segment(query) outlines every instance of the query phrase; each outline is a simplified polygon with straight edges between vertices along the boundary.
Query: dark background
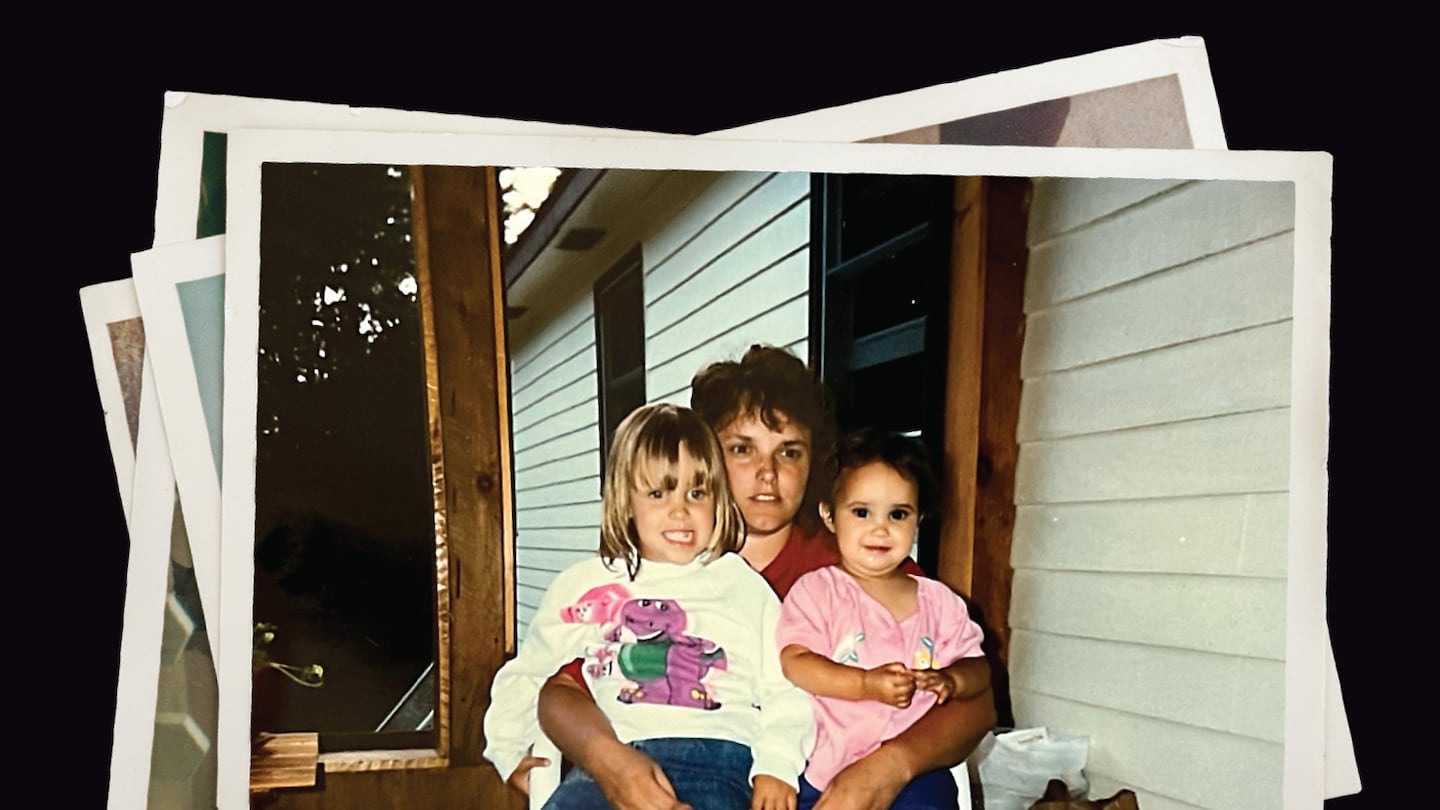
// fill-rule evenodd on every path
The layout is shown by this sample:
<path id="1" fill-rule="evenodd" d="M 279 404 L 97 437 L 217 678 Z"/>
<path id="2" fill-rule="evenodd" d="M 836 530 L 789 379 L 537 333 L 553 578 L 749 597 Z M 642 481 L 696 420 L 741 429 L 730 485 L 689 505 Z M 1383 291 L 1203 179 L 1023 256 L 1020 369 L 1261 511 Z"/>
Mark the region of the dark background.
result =
<path id="1" fill-rule="evenodd" d="M 11 784 L 40 786 L 50 805 L 99 808 L 105 801 L 112 733 L 127 541 L 78 299 L 79 287 L 129 275 L 128 254 L 151 247 L 163 91 L 175 90 L 307 100 L 688 133 L 718 129 L 1162 37 L 1204 36 L 1231 148 L 1329 151 L 1335 158 L 1330 470 L 1329 617 L 1365 791 L 1326 808 L 1383 807 L 1391 796 L 1426 805 L 1424 783 L 1400 767 L 1426 759 L 1434 733 L 1414 709 L 1434 702 L 1419 656 L 1429 640 L 1423 624 L 1392 642 L 1416 617 L 1411 589 L 1395 575 L 1432 557 L 1433 520 L 1408 492 L 1423 479 L 1402 458 L 1421 457 L 1425 422 L 1407 418 L 1423 386 L 1435 340 L 1410 334 L 1433 307 L 1420 286 L 1434 269 L 1422 229 L 1405 226 L 1404 213 L 1425 197 L 1425 128 L 1428 88 L 1406 99 L 1405 46 L 1366 19 L 1308 17 L 1302 27 L 1258 27 L 1252 18 L 1213 11 L 1156 21 L 1055 21 L 1032 9 L 1021 16 L 1026 27 L 1049 22 L 1045 32 L 981 19 L 962 3 L 941 12 L 887 4 L 860 12 L 833 10 L 797 23 L 687 6 L 684 13 L 643 20 L 579 19 L 557 10 L 510 18 L 351 11 L 347 21 L 284 19 L 284 26 L 200 23 L 196 8 L 173 20 L 95 19 L 15 28 L 45 56 L 6 57 L 11 110 L 10 233 L 20 252 L 10 269 L 12 373 L 9 394 L 12 476 L 22 490 L 7 499 L 14 556 L 11 624 L 25 629 L 10 645 L 9 682 L 20 684 L 11 740 L 24 751 Z"/>

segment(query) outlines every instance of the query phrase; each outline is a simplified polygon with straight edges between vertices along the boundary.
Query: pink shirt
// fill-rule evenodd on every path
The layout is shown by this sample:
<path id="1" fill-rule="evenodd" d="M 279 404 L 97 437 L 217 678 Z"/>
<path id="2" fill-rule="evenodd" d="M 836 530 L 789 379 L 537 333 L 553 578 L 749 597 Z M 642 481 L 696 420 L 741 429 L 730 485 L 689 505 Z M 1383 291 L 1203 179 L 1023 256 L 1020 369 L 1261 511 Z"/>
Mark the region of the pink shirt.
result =
<path id="1" fill-rule="evenodd" d="M 915 614 L 900 623 L 838 566 L 827 566 L 799 578 L 783 601 L 777 632 L 777 649 L 795 643 L 839 663 L 867 669 L 898 661 L 913 669 L 941 669 L 961 658 L 981 656 L 982 629 L 969 618 L 964 601 L 941 582 L 912 575 L 918 584 L 918 608 Z M 935 694 L 918 690 L 908 707 L 900 709 L 878 701 L 857 701 L 813 696 L 817 729 L 816 743 L 805 772 L 806 781 L 821 791 L 840 770 L 878 748 L 881 743 L 903 732 L 935 704 Z"/>

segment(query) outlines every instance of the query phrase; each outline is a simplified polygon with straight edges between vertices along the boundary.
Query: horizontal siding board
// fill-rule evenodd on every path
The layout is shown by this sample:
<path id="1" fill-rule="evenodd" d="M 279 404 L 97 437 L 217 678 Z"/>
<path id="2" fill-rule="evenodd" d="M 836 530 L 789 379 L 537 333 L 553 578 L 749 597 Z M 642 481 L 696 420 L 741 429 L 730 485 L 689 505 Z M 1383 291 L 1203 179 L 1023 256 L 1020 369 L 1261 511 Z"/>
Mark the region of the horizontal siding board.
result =
<path id="1" fill-rule="evenodd" d="M 1246 523 L 1242 538 L 1242 549 L 1239 569 L 1240 573 L 1277 577 L 1286 577 L 1289 569 L 1288 547 L 1290 542 L 1289 517 L 1289 493 L 1281 495 L 1253 495 L 1246 516 Z M 1326 542 L 1322 536 L 1317 542 Z"/>
<path id="2" fill-rule="evenodd" d="M 589 502 L 570 504 L 546 505 L 532 505 L 518 508 L 516 516 L 517 525 L 523 530 L 528 527 L 554 528 L 594 526 L 599 524 L 601 512 L 600 500 L 597 498 Z"/>
<path id="3" fill-rule="evenodd" d="M 549 435 L 542 438 L 538 435 L 527 436 L 528 442 L 524 447 L 517 447 L 515 454 L 515 464 L 517 471 L 527 469 L 556 460 L 575 456 L 585 452 L 597 450 L 599 443 L 598 418 L 594 423 L 580 427 L 563 434 Z"/>
<path id="4" fill-rule="evenodd" d="M 530 528 L 522 528 L 517 544 L 529 549 L 595 553 L 598 549 L 599 526 L 558 529 Z"/>
<path id="5" fill-rule="evenodd" d="M 672 211 L 668 219 L 644 237 L 647 275 L 657 268 L 661 268 L 678 251 L 684 248 L 702 228 L 772 179 L 772 172 L 722 172 L 715 174 L 709 185 Z M 656 295 L 663 290 L 657 286 Z"/>
<path id="6" fill-rule="evenodd" d="M 542 487 L 523 490 L 524 500 L 520 508 L 529 508 L 534 505 L 576 503 L 599 500 L 598 478 L 584 478 L 584 479 L 561 482 Z M 517 496 L 522 491 L 517 489 Z"/>
<path id="7" fill-rule="evenodd" d="M 555 397 L 528 413 L 524 424 L 516 424 L 513 434 L 517 450 L 556 435 L 566 435 L 599 421 L 597 397 L 593 380 L 586 380 L 569 387 L 563 394 Z"/>
<path id="8" fill-rule="evenodd" d="M 522 548 L 517 551 L 517 564 L 528 568 L 550 570 L 558 573 L 575 564 L 592 558 L 596 555 L 596 551 L 592 544 L 592 548 L 569 551 L 559 550 Z"/>
<path id="9" fill-rule="evenodd" d="M 803 268 L 802 276 L 808 281 L 808 253 L 805 249 L 809 242 L 810 214 L 807 206 L 796 206 L 755 233 L 741 235 L 741 240 L 728 251 L 703 268 L 692 268 L 693 274 L 662 297 L 649 297 L 645 314 L 647 334 L 654 335 L 685 319 L 760 275 L 767 275 L 771 284 L 775 277 L 765 272 L 782 261 L 797 263 Z"/>
<path id="10" fill-rule="evenodd" d="M 1047 372 L 1086 365 L 1289 318 L 1292 312 L 1293 236 L 1289 233 L 1212 256 L 1087 297 L 1039 311 L 1027 300 L 1026 336 L 1022 352 L 1021 373 L 1026 380 Z"/>
<path id="11" fill-rule="evenodd" d="M 541 436 L 564 433 L 578 425 L 568 423 L 578 414 L 582 416 L 587 413 L 594 419 L 598 389 L 596 379 L 589 375 L 573 380 L 558 388 L 545 397 L 526 408 L 513 414 L 513 431 L 517 438 L 537 429 Z M 562 422 L 567 423 L 570 427 L 561 427 Z"/>
<path id="12" fill-rule="evenodd" d="M 1218 731 L 1254 737 L 1278 743 L 1283 742 L 1284 666 L 1282 662 L 1048 634 L 1019 630 L 1010 638 L 1010 682 L 1027 690 L 1097 706 Z"/>
<path id="13" fill-rule="evenodd" d="M 1240 412 L 1288 406 L 1290 393 L 1291 322 L 1281 322 L 1190 342 L 1067 371 L 1048 374 L 1024 381 L 1016 436 L 1020 442 L 1105 431 Z"/>
<path id="14" fill-rule="evenodd" d="M 1288 486 L 1289 408 L 1278 409 L 1023 444 L 1020 448 L 1016 472 L 1016 504 L 1138 499 L 1192 495 L 1285 491 Z"/>
<path id="15" fill-rule="evenodd" d="M 1286 182 L 1212 181 L 1187 186 L 1057 239 L 1034 246 L 1029 252 L 1025 297 L 1027 310 L 1040 309 L 1289 230 L 1294 228 L 1294 185 Z"/>
<path id="16" fill-rule="evenodd" d="M 1089 796 L 1098 799 L 1111 797 L 1123 789 L 1129 789 L 1134 792 L 1138 806 L 1144 810 L 1208 810 L 1197 805 L 1172 799 L 1147 790 L 1137 790 L 1132 786 L 1123 784 L 1105 775 L 1092 773 L 1086 775 L 1090 786 Z"/>
<path id="17" fill-rule="evenodd" d="M 559 482 L 599 476 L 599 453 L 598 448 L 579 455 L 555 460 L 524 469 L 516 469 L 515 484 L 517 491 L 539 487 Z"/>
<path id="18" fill-rule="evenodd" d="M 1283 660 L 1286 634 L 1285 581 L 1271 579 L 1029 570 L 1014 571 L 1009 624 L 1014 629 L 1268 659 Z"/>
<path id="19" fill-rule="evenodd" d="M 570 357 L 582 351 L 585 346 L 593 344 L 595 339 L 593 299 L 585 296 L 550 322 L 538 327 L 538 333 L 528 339 L 515 341 L 509 347 L 512 363 L 512 388 L 517 392 L 522 391 L 538 377 L 543 376 L 554 362 Z"/>
<path id="20" fill-rule="evenodd" d="M 512 394 L 512 410 L 517 417 L 551 397 L 562 389 L 587 379 L 593 382 L 596 378 L 596 354 L 593 343 L 587 343 L 578 353 L 566 359 L 562 359 L 550 366 L 548 373 L 535 379 L 532 385 L 521 391 L 517 391 Z"/>
<path id="21" fill-rule="evenodd" d="M 1286 558 L 1288 496 L 1280 493 L 1061 504 L 1032 504 L 1016 508 L 1011 563 L 1016 568 L 1101 571 L 1128 573 L 1177 573 L 1285 578 L 1287 571 Z"/>
<path id="22" fill-rule="evenodd" d="M 1090 735 L 1091 741 L 1087 770 L 1122 785 L 1159 794 L 1173 800 L 1209 810 L 1276 810 L 1282 806 L 1283 774 L 1283 747 L 1275 743 L 1102 709 L 1017 689 L 1012 691 L 1017 721 L 1025 725 L 1043 725 L 1064 733 Z"/>
<path id="23" fill-rule="evenodd" d="M 1051 177 L 1034 179 L 1027 238 L 1029 245 L 1038 245 L 1060 234 L 1090 223 L 1182 185 L 1187 181 L 1169 179 L 1072 178 Z"/>
<path id="24" fill-rule="evenodd" d="M 694 308 L 689 315 L 662 332 L 648 334 L 646 344 L 647 360 L 653 366 L 663 366 L 668 360 L 693 348 L 701 346 L 739 324 L 753 321 L 775 306 L 777 302 L 805 296 L 808 291 L 809 260 L 806 254 L 795 254 L 757 275 L 748 283 L 735 288 L 715 298 L 690 302 Z"/>
<path id="25" fill-rule="evenodd" d="M 697 278 L 714 273 L 713 279 L 734 281 L 809 242 L 809 206 L 804 204 L 808 191 L 808 179 L 801 190 L 796 183 L 778 179 L 794 175 L 778 175 L 697 232 L 692 240 L 647 272 L 645 281 L 647 301 L 665 316 L 662 325 L 684 314 L 680 306 L 664 307 L 669 298 L 683 293 Z"/>
<path id="26" fill-rule="evenodd" d="M 732 324 L 719 328 L 704 342 L 649 369 L 647 373 L 647 391 L 677 391 L 688 386 L 696 371 L 711 362 L 738 359 L 753 343 L 787 345 L 802 339 L 808 334 L 809 320 L 809 306 L 808 295 L 802 294 L 748 321 Z"/>

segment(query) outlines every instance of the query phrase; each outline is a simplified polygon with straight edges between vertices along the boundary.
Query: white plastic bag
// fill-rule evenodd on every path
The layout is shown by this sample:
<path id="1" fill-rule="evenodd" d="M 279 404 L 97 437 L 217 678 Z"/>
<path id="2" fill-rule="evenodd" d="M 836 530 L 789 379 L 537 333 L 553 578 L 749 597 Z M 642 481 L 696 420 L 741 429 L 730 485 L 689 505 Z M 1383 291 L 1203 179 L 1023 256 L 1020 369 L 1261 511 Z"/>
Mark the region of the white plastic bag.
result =
<path id="1" fill-rule="evenodd" d="M 991 733 L 981 743 L 974 758 L 985 810 L 1026 810 L 1043 795 L 1049 779 L 1062 779 L 1073 797 L 1084 797 L 1088 792 L 1088 783 L 1083 772 L 1087 760 L 1089 744 L 1089 736 L 1052 733 L 1044 727 L 1014 730 L 998 734 Z"/>

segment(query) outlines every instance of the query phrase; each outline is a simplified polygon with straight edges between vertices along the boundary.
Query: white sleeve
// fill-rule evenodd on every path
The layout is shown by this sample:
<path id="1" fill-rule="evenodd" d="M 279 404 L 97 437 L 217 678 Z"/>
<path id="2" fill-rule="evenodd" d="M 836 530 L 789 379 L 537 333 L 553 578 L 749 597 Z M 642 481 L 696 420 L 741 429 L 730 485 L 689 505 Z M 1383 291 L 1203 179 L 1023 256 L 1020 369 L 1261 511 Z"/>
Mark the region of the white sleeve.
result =
<path id="1" fill-rule="evenodd" d="M 752 747 L 753 761 L 751 780 L 760 773 L 773 776 L 798 789 L 798 777 L 804 769 L 815 742 L 815 724 L 811 697 L 786 679 L 781 670 L 779 648 L 776 642 L 781 603 L 762 581 L 764 591 L 761 618 L 762 657 L 757 688 L 760 705 L 758 733 Z"/>
<path id="2" fill-rule="evenodd" d="M 483 756 L 495 766 L 502 779 L 508 779 L 532 745 L 541 735 L 537 715 L 538 693 L 545 681 L 565 664 L 584 654 L 586 643 L 599 634 L 596 625 L 563 622 L 559 610 L 580 591 L 572 568 L 558 576 L 544 595 L 515 657 L 500 668 L 491 686 L 490 701 L 483 720 L 485 744 Z"/>

